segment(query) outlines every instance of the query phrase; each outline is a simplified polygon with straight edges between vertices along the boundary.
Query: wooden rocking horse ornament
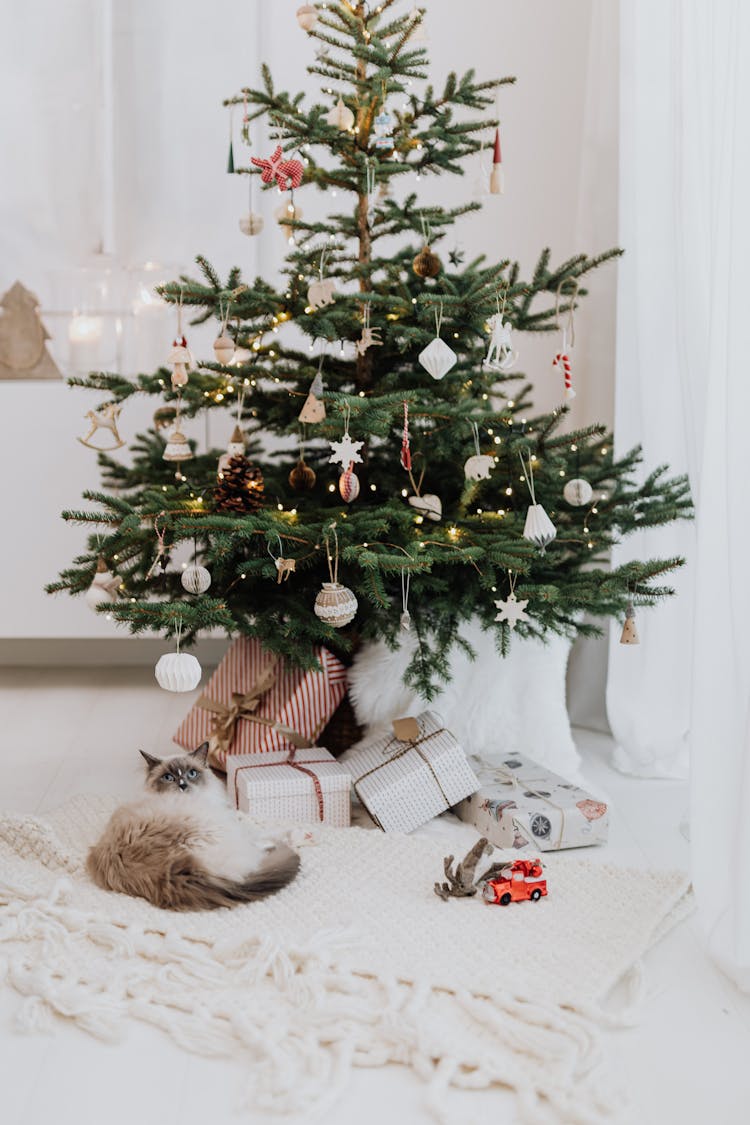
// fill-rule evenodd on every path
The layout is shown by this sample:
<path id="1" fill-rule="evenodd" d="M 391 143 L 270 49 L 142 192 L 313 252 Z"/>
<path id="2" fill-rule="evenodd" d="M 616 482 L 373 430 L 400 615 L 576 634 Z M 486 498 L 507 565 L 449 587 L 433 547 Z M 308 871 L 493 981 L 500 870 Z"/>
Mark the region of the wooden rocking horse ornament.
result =
<path id="1" fill-rule="evenodd" d="M 85 446 L 98 452 L 112 451 L 125 445 L 125 441 L 120 437 L 117 427 L 117 422 L 121 409 L 121 404 L 110 403 L 96 410 L 90 410 L 84 417 L 89 419 L 91 427 L 85 437 L 78 437 L 79 442 Z M 112 434 L 115 444 L 104 446 L 92 444 L 91 439 L 98 429 L 108 430 Z"/>

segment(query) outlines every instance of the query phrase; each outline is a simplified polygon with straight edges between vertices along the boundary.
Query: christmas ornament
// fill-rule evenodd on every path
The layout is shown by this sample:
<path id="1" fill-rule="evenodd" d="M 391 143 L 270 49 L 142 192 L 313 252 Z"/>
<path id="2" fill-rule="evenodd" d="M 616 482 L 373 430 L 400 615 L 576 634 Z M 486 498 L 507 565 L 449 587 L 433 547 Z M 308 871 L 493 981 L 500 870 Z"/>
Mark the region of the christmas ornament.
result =
<path id="1" fill-rule="evenodd" d="M 380 328 L 370 328 L 370 305 L 366 304 L 363 311 L 363 325 L 361 337 L 355 344 L 356 355 L 363 356 L 370 346 L 382 346 L 382 341 L 380 338 Z"/>
<path id="2" fill-rule="evenodd" d="M 158 432 L 174 424 L 177 413 L 177 407 L 170 405 L 167 405 L 157 408 L 153 415 L 153 427 Z"/>
<path id="3" fill-rule="evenodd" d="M 45 343 L 50 337 L 39 315 L 39 302 L 36 296 L 17 281 L 6 292 L 0 301 L 3 312 L 0 318 L 0 380 L 26 379 L 36 380 L 61 378 L 60 372 L 48 351 Z M 71 333 L 75 325 L 75 319 L 71 325 Z"/>
<path id="4" fill-rule="evenodd" d="M 410 573 L 402 568 L 401 575 L 402 603 L 402 611 L 400 617 L 400 629 L 405 632 L 409 632 L 411 628 L 411 616 L 408 609 L 408 603 L 410 588 Z"/>
<path id="5" fill-rule="evenodd" d="M 355 463 L 362 463 L 363 459 L 359 451 L 365 442 L 352 440 L 348 431 L 348 426 L 350 418 L 350 411 L 347 405 L 345 412 L 344 434 L 340 442 L 332 441 L 330 444 L 332 452 L 329 458 L 329 463 L 339 463 L 343 466 Z"/>
<path id="6" fill-rule="evenodd" d="M 478 423 L 471 421 L 475 453 L 465 462 L 464 469 L 466 479 L 472 481 L 488 479 L 495 462 L 492 455 L 480 453 Z"/>
<path id="7" fill-rule="evenodd" d="M 151 580 L 161 564 L 162 572 L 166 571 L 169 560 L 165 543 L 166 529 L 167 529 L 166 520 L 167 512 L 161 511 L 154 518 L 154 523 L 153 528 L 157 541 L 157 548 L 155 557 L 146 575 L 146 580 Z"/>
<path id="8" fill-rule="evenodd" d="M 369 157 L 365 157 L 365 183 L 366 211 L 368 223 L 371 227 L 374 221 L 376 203 L 375 190 L 376 181 L 375 164 Z"/>
<path id="9" fill-rule="evenodd" d="M 168 436 L 162 459 L 169 462 L 182 462 L 193 458 L 193 453 L 187 439 L 180 429 L 180 423 L 178 418 L 174 427 Z"/>
<path id="10" fill-rule="evenodd" d="M 496 128 L 493 150 L 492 170 L 489 185 L 489 190 L 491 194 L 504 194 L 504 176 L 503 172 L 499 128 Z"/>
<path id="11" fill-rule="evenodd" d="M 218 463 L 218 473 L 221 478 L 225 468 L 234 457 L 240 456 L 244 456 L 246 449 L 244 436 L 238 423 L 234 429 L 226 450 L 221 456 Z M 238 403 L 238 415 L 242 407 Z"/>
<path id="12" fill-rule="evenodd" d="M 282 192 L 286 191 L 290 186 L 293 190 L 299 187 L 302 181 L 304 170 L 302 163 L 298 160 L 293 158 L 284 159 L 282 146 L 278 144 L 269 158 L 263 158 L 251 157 L 251 164 L 261 169 L 261 181 L 269 185 L 275 181 Z"/>
<path id="13" fill-rule="evenodd" d="M 552 365 L 554 370 L 563 375 L 565 400 L 571 400 L 576 396 L 572 384 L 572 365 L 570 354 L 574 346 L 575 338 L 574 310 L 579 288 L 578 280 L 573 280 L 574 288 L 569 300 L 567 321 L 562 327 L 560 323 L 560 303 L 564 281 L 558 286 L 556 295 L 555 316 L 556 327 L 561 330 L 562 340 L 560 350 L 555 354 Z"/>
<path id="14" fill-rule="evenodd" d="M 179 336 L 173 342 L 173 346 L 169 353 L 167 361 L 172 368 L 171 383 L 172 387 L 176 389 L 187 384 L 188 380 L 188 367 L 191 363 L 192 358 L 184 336 Z"/>
<path id="15" fill-rule="evenodd" d="M 318 14 L 316 8 L 309 4 L 303 4 L 297 11 L 296 15 L 297 21 L 300 27 L 307 32 L 311 32 L 318 22 Z"/>
<path id="16" fill-rule="evenodd" d="M 230 363 L 235 353 L 235 344 L 233 338 L 227 333 L 223 331 L 214 341 L 213 348 L 217 362 L 226 365 Z"/>
<path id="17" fill-rule="evenodd" d="M 319 270 L 319 278 L 310 284 L 307 293 L 308 305 L 314 310 L 334 303 L 335 284 L 332 279 L 323 277 L 327 253 L 324 249 L 320 259 Z"/>
<path id="18" fill-rule="evenodd" d="M 435 314 L 436 320 L 436 336 L 420 353 L 418 357 L 419 362 L 435 380 L 441 380 L 457 362 L 457 355 L 440 337 L 443 313 L 442 304 Z"/>
<path id="19" fill-rule="evenodd" d="M 329 526 L 333 533 L 335 545 L 335 556 L 331 557 L 329 538 L 325 536 L 325 543 L 330 581 L 322 583 L 322 588 L 315 600 L 314 610 L 319 619 L 335 628 L 342 628 L 353 620 L 358 607 L 357 599 L 353 592 L 338 582 L 339 549 L 335 522 Z"/>
<path id="20" fill-rule="evenodd" d="M 510 571 L 508 572 L 510 587 L 510 591 L 506 600 L 495 600 L 495 606 L 499 611 L 495 618 L 495 622 L 506 622 L 512 631 L 518 622 L 526 622 L 530 620 L 529 615 L 525 612 L 529 599 L 517 599 L 515 592 L 516 576 Z"/>
<path id="21" fill-rule="evenodd" d="M 252 211 L 239 219 L 239 228 L 242 233 L 248 236 L 253 236 L 258 234 L 263 230 L 264 222 L 262 216 Z"/>
<path id="22" fill-rule="evenodd" d="M 126 444 L 119 434 L 117 427 L 117 420 L 122 408 L 122 404 L 110 403 L 98 409 L 89 411 L 83 416 L 90 421 L 90 430 L 83 438 L 78 437 L 78 441 L 85 446 L 98 452 L 112 451 L 121 447 Z M 92 444 L 91 439 L 98 429 L 104 429 L 112 434 L 114 444 L 102 446 Z"/>
<path id="23" fill-rule="evenodd" d="M 187 653 L 178 652 L 162 654 L 155 667 L 155 677 L 160 687 L 170 692 L 183 693 L 192 691 L 199 685 L 202 674 L 202 668 L 196 657 Z"/>
<path id="24" fill-rule="evenodd" d="M 303 209 L 292 201 L 289 203 L 282 203 L 274 212 L 274 217 L 285 239 L 289 245 L 294 245 L 296 241 L 295 238 L 294 223 L 301 221 L 303 214 Z"/>
<path id="25" fill-rule="evenodd" d="M 184 589 L 188 592 L 195 595 L 204 593 L 211 586 L 211 575 L 207 568 L 201 565 L 195 564 L 186 567 L 183 571 L 181 577 L 181 583 Z"/>
<path id="26" fill-rule="evenodd" d="M 632 600 L 629 600 L 626 607 L 626 611 L 625 620 L 620 638 L 620 644 L 627 645 L 637 645 L 640 643 L 635 620 L 635 612 Z"/>
<path id="27" fill-rule="evenodd" d="M 545 553 L 546 546 L 556 538 L 556 529 L 542 505 L 536 503 L 532 469 L 530 459 L 527 466 L 524 462 L 523 455 L 519 453 L 521 463 L 529 490 L 532 502 L 528 509 L 522 537 L 532 542 L 539 548 L 541 553 Z"/>
<path id="28" fill-rule="evenodd" d="M 429 245 L 425 245 L 414 258 L 413 263 L 413 270 L 419 277 L 423 279 L 436 277 L 440 272 L 442 267 L 442 263 L 437 255 L 433 253 Z"/>
<path id="29" fill-rule="evenodd" d="M 231 135 L 231 126 L 230 129 L 230 136 L 228 157 L 227 166 L 227 174 L 233 174 L 235 170 L 233 147 L 233 141 Z"/>
<path id="30" fill-rule="evenodd" d="M 591 500 L 593 496 L 593 489 L 589 482 L 582 478 L 573 478 L 565 484 L 563 491 L 564 499 L 570 504 L 577 507 L 587 505 Z"/>
<path id="31" fill-rule="evenodd" d="M 502 308 L 497 297 L 498 309 L 497 313 L 491 316 L 488 322 L 490 333 L 490 339 L 487 354 L 483 362 L 483 367 L 493 370 L 508 371 L 512 369 L 518 358 L 518 352 L 513 349 L 510 323 L 503 320 L 505 308 L 505 297 L 504 295 Z"/>
<path id="32" fill-rule="evenodd" d="M 341 131 L 347 131 L 351 130 L 354 124 L 355 117 L 350 108 L 345 105 L 341 96 L 339 96 L 338 100 L 334 106 L 326 116 L 327 123 Z"/>
<path id="33" fill-rule="evenodd" d="M 95 575 L 90 585 L 85 592 L 84 598 L 90 609 L 95 610 L 101 605 L 114 603 L 117 599 L 117 591 L 121 584 L 121 577 L 109 571 L 108 566 L 101 555 L 98 559 Z"/>
<path id="34" fill-rule="evenodd" d="M 380 114 L 375 117 L 372 130 L 375 137 L 374 147 L 379 150 L 393 149 L 394 145 L 393 132 L 394 118 L 384 107 Z"/>
<path id="35" fill-rule="evenodd" d="M 434 494 L 415 495 L 417 494 L 408 497 L 409 504 L 416 509 L 419 513 L 436 522 L 440 520 L 442 516 L 442 503 L 439 497 Z"/>
<path id="36" fill-rule="evenodd" d="M 276 535 L 278 543 L 279 552 L 278 556 L 274 555 L 270 543 L 267 546 L 267 550 L 275 565 L 277 573 L 277 584 L 288 581 L 289 575 L 296 571 L 296 559 L 286 559 L 283 554 L 283 545 L 280 535 Z"/>
<path id="37" fill-rule="evenodd" d="M 302 452 L 298 461 L 294 468 L 290 471 L 288 479 L 291 487 L 296 491 L 300 492 L 309 491 L 314 488 L 316 481 L 316 473 L 305 461 Z"/>
<path id="38" fill-rule="evenodd" d="M 410 446 L 410 438 L 408 424 L 408 402 L 404 401 L 403 405 L 404 413 L 404 417 L 400 458 L 400 464 L 405 471 L 410 472 L 412 467 L 412 460 Z"/>
<path id="39" fill-rule="evenodd" d="M 346 503 L 350 503 L 358 497 L 360 490 L 360 482 L 354 471 L 351 461 L 347 468 L 340 475 L 338 484 L 339 492 L 342 498 Z"/>
<path id="40" fill-rule="evenodd" d="M 320 398 L 324 391 L 322 377 L 322 366 L 324 357 L 321 353 L 318 371 L 314 378 L 309 392 L 299 416 L 299 421 L 310 424 L 316 424 L 324 420 L 326 416 L 325 404 Z"/>
<path id="41" fill-rule="evenodd" d="M 253 466 L 243 453 L 231 458 L 223 469 L 219 480 L 214 490 L 214 506 L 217 511 L 242 513 L 254 511 L 263 505 L 264 497 L 264 485 L 262 473 L 259 468 Z"/>

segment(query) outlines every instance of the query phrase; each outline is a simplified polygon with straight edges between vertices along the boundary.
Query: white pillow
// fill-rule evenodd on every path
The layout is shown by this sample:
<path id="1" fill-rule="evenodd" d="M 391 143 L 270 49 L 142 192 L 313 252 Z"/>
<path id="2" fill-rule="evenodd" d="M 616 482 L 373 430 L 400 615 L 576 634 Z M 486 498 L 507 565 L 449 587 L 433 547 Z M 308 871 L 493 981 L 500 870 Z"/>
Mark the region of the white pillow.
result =
<path id="1" fill-rule="evenodd" d="M 383 642 L 367 644 L 360 650 L 349 673 L 349 692 L 359 724 L 366 728 L 367 737 L 387 727 L 393 718 L 416 714 L 428 707 L 437 711 L 466 751 L 491 764 L 499 764 L 508 756 L 520 753 L 564 776 L 577 773 L 580 759 L 573 741 L 566 706 L 566 669 L 571 643 L 563 637 L 551 636 L 547 642 L 513 636 L 509 655 L 505 659 L 496 653 L 493 632 L 482 630 L 478 622 L 473 621 L 462 627 L 462 633 L 478 656 L 473 662 L 459 647 L 452 652 L 450 680 L 434 700 L 427 702 L 403 684 L 402 676 L 413 651 L 415 639 L 407 634 L 400 649 L 392 652 Z"/>

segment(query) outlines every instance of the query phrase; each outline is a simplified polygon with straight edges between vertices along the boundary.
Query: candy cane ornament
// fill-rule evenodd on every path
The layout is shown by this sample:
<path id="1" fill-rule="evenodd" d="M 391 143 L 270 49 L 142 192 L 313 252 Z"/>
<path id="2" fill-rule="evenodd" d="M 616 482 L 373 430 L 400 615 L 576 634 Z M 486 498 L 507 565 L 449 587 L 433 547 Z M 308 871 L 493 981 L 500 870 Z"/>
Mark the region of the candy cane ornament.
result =
<path id="1" fill-rule="evenodd" d="M 572 385 L 572 366 L 570 356 L 565 352 L 558 352 L 553 359 L 553 368 L 563 374 L 565 393 L 565 399 L 569 401 L 576 397 L 576 393 Z"/>
<path id="2" fill-rule="evenodd" d="M 570 355 L 575 343 L 575 329 L 574 316 L 575 304 L 579 288 L 578 280 L 573 280 L 573 291 L 570 295 L 567 311 L 567 322 L 564 326 L 560 324 L 560 302 L 564 281 L 559 284 L 556 295 L 555 314 L 556 327 L 561 330 L 562 336 L 561 347 L 554 357 L 552 364 L 553 369 L 562 374 L 564 382 L 564 396 L 566 401 L 572 400 L 576 395 L 572 382 L 572 364 Z"/>
<path id="3" fill-rule="evenodd" d="M 410 439 L 408 423 L 408 403 L 404 400 L 404 419 L 402 441 L 400 457 L 400 464 L 405 471 L 410 472 L 412 467 L 412 461 L 410 447 Z"/>

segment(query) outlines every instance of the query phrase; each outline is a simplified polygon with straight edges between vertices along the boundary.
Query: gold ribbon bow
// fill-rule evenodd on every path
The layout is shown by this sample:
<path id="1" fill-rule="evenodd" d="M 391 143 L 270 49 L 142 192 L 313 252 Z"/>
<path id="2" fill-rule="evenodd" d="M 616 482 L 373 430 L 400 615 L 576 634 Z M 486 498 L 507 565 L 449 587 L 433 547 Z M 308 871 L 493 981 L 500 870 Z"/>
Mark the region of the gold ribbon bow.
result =
<path id="1" fill-rule="evenodd" d="M 213 699 L 204 694 L 197 700 L 197 706 L 215 715 L 209 742 L 209 763 L 223 769 L 223 759 L 228 753 L 236 731 L 237 724 L 241 719 L 271 728 L 298 748 L 309 747 L 310 739 L 285 725 L 264 717 L 256 713 L 263 697 L 276 682 L 277 660 L 265 669 L 247 692 L 232 692 L 230 705 Z"/>

